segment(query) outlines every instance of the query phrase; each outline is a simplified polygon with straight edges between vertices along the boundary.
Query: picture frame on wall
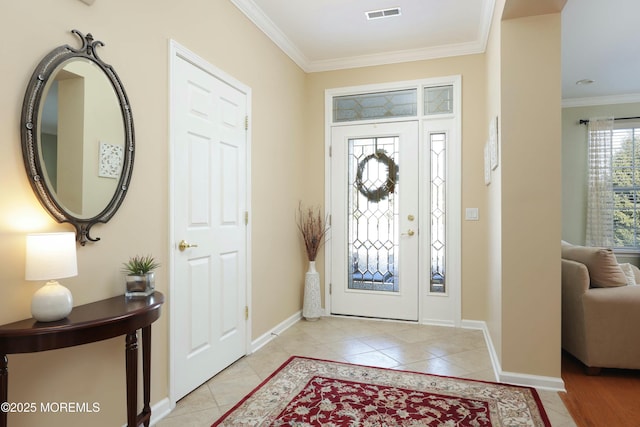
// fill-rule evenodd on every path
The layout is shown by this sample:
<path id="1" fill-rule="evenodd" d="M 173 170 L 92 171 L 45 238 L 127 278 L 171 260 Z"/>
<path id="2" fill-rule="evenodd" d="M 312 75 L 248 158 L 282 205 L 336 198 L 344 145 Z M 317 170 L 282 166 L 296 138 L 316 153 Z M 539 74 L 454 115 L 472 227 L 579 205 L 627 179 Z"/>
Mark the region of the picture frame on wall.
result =
<path id="1" fill-rule="evenodd" d="M 122 168 L 124 156 L 124 150 L 123 146 L 99 141 L 99 158 L 98 175 L 99 177 L 115 179 L 119 178 Z"/>
<path id="2" fill-rule="evenodd" d="M 490 157 L 491 169 L 494 170 L 498 167 L 499 158 L 498 157 L 498 144 L 499 146 L 498 137 L 498 115 L 497 117 L 492 118 L 489 125 L 489 143 Z"/>
<path id="3" fill-rule="evenodd" d="M 491 170 L 490 147 L 489 142 L 487 142 L 484 147 L 484 179 L 485 185 L 490 185 L 491 181 Z"/>

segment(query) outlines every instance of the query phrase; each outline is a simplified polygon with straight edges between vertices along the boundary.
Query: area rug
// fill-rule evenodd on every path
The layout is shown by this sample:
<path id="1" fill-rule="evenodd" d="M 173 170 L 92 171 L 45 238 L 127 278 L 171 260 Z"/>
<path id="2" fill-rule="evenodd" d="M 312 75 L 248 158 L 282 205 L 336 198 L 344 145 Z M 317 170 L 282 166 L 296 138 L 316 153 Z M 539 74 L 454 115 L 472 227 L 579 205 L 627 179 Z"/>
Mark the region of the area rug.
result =
<path id="1" fill-rule="evenodd" d="M 294 356 L 287 361 L 254 390 L 211 426 L 287 426 L 296 427 L 311 426 L 334 427 L 415 427 L 419 426 L 448 427 L 513 427 L 517 426 L 552 427 L 536 391 L 532 388 L 358 365 Z"/>

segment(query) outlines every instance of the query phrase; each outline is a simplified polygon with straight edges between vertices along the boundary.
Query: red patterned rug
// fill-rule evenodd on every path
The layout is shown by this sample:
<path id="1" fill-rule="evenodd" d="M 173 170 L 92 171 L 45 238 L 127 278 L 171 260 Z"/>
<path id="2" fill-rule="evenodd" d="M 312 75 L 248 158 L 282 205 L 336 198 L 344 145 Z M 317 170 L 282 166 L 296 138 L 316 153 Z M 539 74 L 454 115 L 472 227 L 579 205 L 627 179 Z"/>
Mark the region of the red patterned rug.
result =
<path id="1" fill-rule="evenodd" d="M 532 388 L 404 371 L 362 366 L 293 356 L 260 385 L 211 426 L 215 426 L 370 427 L 415 427 L 419 426 L 448 427 L 504 427 L 509 426 L 552 427 L 536 391 Z"/>

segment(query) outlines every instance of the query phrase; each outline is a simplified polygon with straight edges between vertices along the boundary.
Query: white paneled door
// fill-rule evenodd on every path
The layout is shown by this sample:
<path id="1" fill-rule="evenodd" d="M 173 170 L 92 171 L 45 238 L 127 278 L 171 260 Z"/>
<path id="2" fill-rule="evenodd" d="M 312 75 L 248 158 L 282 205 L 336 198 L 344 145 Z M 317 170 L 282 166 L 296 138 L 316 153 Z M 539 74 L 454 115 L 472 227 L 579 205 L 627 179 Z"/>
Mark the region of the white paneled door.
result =
<path id="1" fill-rule="evenodd" d="M 247 94 L 206 70 L 178 55 L 173 55 L 171 78 L 172 191 L 173 227 L 172 235 L 173 267 L 171 300 L 172 364 L 172 399 L 179 399 L 247 353 L 247 227 L 246 223 L 247 199 Z"/>
<path id="2" fill-rule="evenodd" d="M 418 321 L 419 225 L 418 178 L 419 150 L 418 121 L 341 126 L 332 128 L 331 190 L 331 215 L 332 219 L 331 248 L 331 313 L 338 314 Z"/>

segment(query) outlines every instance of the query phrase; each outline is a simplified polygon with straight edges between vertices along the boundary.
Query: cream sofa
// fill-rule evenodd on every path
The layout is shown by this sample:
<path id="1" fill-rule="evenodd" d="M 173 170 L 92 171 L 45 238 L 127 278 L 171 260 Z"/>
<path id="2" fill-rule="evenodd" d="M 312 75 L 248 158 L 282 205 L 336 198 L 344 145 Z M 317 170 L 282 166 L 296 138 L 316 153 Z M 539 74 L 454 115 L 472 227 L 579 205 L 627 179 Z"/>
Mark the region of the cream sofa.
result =
<path id="1" fill-rule="evenodd" d="M 640 369 L 640 284 L 640 271 L 637 267 L 626 264 L 619 265 L 612 251 L 608 249 L 562 244 L 562 347 L 582 362 L 586 366 L 588 374 L 598 374 L 601 368 L 617 368 Z"/>

